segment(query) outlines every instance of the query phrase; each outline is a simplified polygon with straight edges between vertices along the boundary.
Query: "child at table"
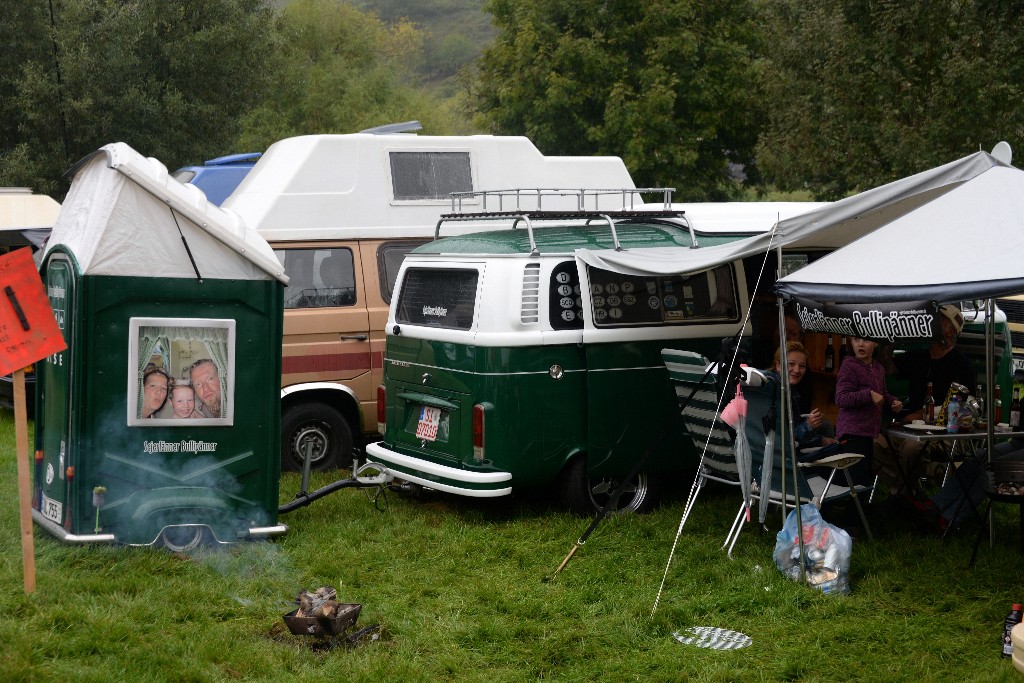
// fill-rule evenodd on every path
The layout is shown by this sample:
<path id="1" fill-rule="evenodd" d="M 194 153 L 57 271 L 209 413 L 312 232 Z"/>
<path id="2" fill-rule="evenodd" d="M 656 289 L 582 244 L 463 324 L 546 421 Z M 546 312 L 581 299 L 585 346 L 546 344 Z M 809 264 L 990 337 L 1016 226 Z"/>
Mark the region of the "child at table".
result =
<path id="1" fill-rule="evenodd" d="M 853 337 L 851 342 L 853 353 L 845 358 L 839 370 L 836 387 L 836 404 L 839 408 L 836 429 L 836 433 L 840 441 L 847 441 L 845 451 L 865 455 L 864 459 L 849 469 L 856 484 L 870 485 L 873 478 L 871 461 L 874 441 L 880 434 L 882 410 L 882 405 L 889 405 L 894 413 L 902 410 L 902 402 L 887 391 L 884 368 L 873 358 L 877 343 L 871 340 Z"/>

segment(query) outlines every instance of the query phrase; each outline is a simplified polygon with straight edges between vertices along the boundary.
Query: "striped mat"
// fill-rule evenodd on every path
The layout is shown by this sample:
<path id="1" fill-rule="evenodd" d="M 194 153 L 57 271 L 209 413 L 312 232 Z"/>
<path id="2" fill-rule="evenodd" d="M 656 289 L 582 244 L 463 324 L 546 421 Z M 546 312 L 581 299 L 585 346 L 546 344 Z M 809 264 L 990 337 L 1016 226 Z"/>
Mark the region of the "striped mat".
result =
<path id="1" fill-rule="evenodd" d="M 684 634 L 673 632 L 673 637 L 682 644 L 717 650 L 728 650 L 744 648 L 752 644 L 752 639 L 746 635 L 735 631 L 714 627 L 696 626 L 686 629 Z"/>

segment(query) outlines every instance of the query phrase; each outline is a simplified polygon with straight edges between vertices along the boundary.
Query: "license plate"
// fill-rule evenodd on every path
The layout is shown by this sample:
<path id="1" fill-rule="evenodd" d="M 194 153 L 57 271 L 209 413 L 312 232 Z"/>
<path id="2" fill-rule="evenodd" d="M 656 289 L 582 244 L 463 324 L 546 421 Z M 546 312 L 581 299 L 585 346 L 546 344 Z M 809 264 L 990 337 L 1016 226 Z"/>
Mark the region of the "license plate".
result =
<path id="1" fill-rule="evenodd" d="M 49 498 L 43 493 L 41 500 L 41 512 L 45 518 L 58 524 L 62 523 L 62 502 Z"/>
<path id="2" fill-rule="evenodd" d="M 432 441 L 436 439 L 441 417 L 441 408 L 422 405 L 416 431 L 416 437 L 423 440 Z"/>

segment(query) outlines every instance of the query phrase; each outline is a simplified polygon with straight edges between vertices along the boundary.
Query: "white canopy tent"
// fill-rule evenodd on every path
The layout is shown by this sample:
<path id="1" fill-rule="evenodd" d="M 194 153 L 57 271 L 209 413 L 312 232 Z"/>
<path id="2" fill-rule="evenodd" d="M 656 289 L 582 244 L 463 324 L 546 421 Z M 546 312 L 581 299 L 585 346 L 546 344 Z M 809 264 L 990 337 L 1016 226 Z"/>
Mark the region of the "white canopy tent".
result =
<path id="1" fill-rule="evenodd" d="M 923 206 L 894 220 L 881 228 L 779 280 L 777 290 L 781 295 L 836 302 L 868 302 L 931 299 L 942 302 L 989 298 L 1024 291 L 1024 170 L 999 165 L 991 168 Z"/>
<path id="2" fill-rule="evenodd" d="M 995 342 L 993 297 L 1024 292 L 1024 171 L 1000 163 L 927 204 L 892 221 L 881 228 L 779 280 L 776 286 L 777 295 L 826 302 L 861 304 L 923 300 L 946 302 L 986 300 L 986 406 L 992 408 L 993 398 Z M 988 453 L 994 440 L 994 420 L 988 419 Z"/>
<path id="3" fill-rule="evenodd" d="M 885 185 L 778 222 L 770 232 L 726 244 L 690 249 L 681 247 L 658 249 L 644 249 L 642 255 L 625 250 L 577 250 L 576 257 L 580 263 L 627 274 L 668 274 L 697 272 L 775 249 L 785 248 L 795 250 L 834 250 L 845 246 L 996 167 L 1009 168 L 1009 155 L 996 149 L 997 157 L 982 151 L 947 164 Z"/>
<path id="4" fill-rule="evenodd" d="M 831 254 L 778 281 L 778 319 L 780 339 L 785 335 L 782 295 L 800 295 L 833 301 L 862 301 L 859 296 L 877 297 L 873 301 L 933 298 L 942 301 L 987 297 L 1024 290 L 1024 269 L 1016 265 L 1024 239 L 1024 173 L 1010 166 L 1011 152 L 1007 143 L 999 143 L 991 154 L 980 152 L 776 223 L 770 232 L 735 242 L 703 248 L 646 249 L 643 255 L 613 250 L 578 250 L 575 255 L 579 267 L 586 265 L 634 275 L 660 275 L 693 273 L 774 250 L 781 256 L 783 250 L 832 250 Z M 992 306 L 988 308 L 988 405 L 992 406 L 991 330 Z M 782 406 L 789 412 L 789 386 L 784 381 Z M 781 421 L 784 431 L 793 419 L 787 413 Z M 796 474 L 796 456 L 791 452 L 792 472 Z M 989 419 L 989 445 L 993 440 L 992 423 Z M 802 524 L 797 506 L 798 526 Z"/>

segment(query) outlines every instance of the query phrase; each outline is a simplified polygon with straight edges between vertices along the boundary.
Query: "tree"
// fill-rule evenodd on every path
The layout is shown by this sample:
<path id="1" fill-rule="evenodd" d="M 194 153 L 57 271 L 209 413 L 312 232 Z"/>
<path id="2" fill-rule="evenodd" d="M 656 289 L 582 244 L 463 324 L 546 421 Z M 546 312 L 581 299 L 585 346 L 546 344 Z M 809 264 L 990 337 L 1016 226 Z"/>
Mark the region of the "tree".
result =
<path id="1" fill-rule="evenodd" d="M 297 135 L 329 133 L 348 133 L 383 124 L 417 119 L 432 133 L 452 133 L 459 127 L 458 118 L 439 100 L 409 84 L 406 79 L 422 56 L 423 36 L 410 22 L 402 20 L 390 26 L 371 14 L 359 10 L 350 4 L 333 0 L 293 0 L 281 10 L 277 26 L 282 45 L 275 61 L 275 87 L 259 105 L 244 116 L 240 146 L 249 149 L 263 149 L 276 140 Z"/>
<path id="2" fill-rule="evenodd" d="M 762 3 L 764 30 L 774 38 L 765 43 L 766 58 L 760 80 L 765 100 L 770 103 L 757 149 L 757 165 L 766 178 L 782 189 L 809 188 L 820 199 L 834 199 L 897 179 L 983 149 L 990 150 L 1000 140 L 1019 140 L 1024 132 L 1024 112 L 1019 105 L 1024 89 L 1024 2 L 991 0 L 824 0 L 812 4 L 796 0 L 770 0 Z"/>
<path id="3" fill-rule="evenodd" d="M 6 3 L 20 8 L 0 19 L 4 34 L 17 38 L 0 61 L 5 68 L 0 83 L 4 104 L 0 109 L 0 184 L 25 185 L 61 199 L 68 188 L 61 177 L 71 164 L 109 142 L 124 141 L 145 155 L 158 158 L 170 168 L 227 152 L 238 132 L 237 118 L 262 97 L 267 86 L 267 55 L 275 50 L 271 13 L 263 0 L 133 0 L 53 0 L 53 27 L 47 3 Z"/>
<path id="4" fill-rule="evenodd" d="M 750 3 L 744 0 L 653 0 L 641 3 L 629 0 L 491 0 L 489 7 L 499 31 L 496 42 L 484 52 L 472 90 L 472 101 L 481 125 L 497 133 L 527 135 L 546 154 L 621 155 L 639 186 L 676 186 L 677 197 L 692 200 L 725 199 L 740 191 L 729 164 L 742 164 L 753 174 L 752 158 L 761 109 L 754 90 L 756 35 Z"/>

